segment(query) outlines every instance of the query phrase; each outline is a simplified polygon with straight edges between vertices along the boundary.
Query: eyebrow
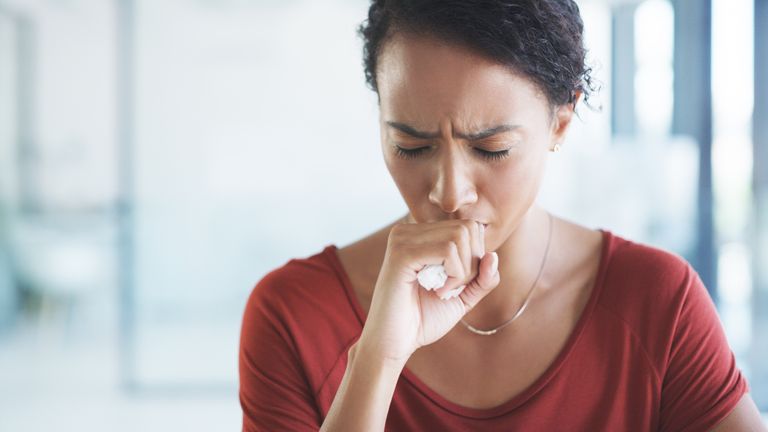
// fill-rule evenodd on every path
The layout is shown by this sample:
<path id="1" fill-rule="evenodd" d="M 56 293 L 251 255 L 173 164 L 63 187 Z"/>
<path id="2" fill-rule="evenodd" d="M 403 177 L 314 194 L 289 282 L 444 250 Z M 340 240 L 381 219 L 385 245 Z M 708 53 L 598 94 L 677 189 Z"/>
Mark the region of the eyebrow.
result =
<path id="1" fill-rule="evenodd" d="M 503 124 L 476 132 L 468 133 L 454 132 L 453 136 L 468 140 L 480 140 L 501 133 L 510 131 L 519 128 L 521 125 Z M 440 134 L 439 132 L 428 132 L 420 131 L 406 124 L 398 122 L 387 121 L 386 123 L 391 127 L 411 136 L 420 139 L 430 139 L 439 138 Z"/>

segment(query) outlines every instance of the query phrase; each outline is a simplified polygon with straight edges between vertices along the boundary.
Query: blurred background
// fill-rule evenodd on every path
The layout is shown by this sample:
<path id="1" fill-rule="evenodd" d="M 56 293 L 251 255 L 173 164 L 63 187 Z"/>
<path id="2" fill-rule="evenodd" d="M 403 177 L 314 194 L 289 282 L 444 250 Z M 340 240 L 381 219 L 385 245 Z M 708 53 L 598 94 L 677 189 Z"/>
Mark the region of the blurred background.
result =
<path id="1" fill-rule="evenodd" d="M 365 0 L 0 0 L 0 431 L 92 431 L 239 430 L 242 420 L 237 394 L 237 351 L 241 317 L 249 291 L 263 275 L 292 258 L 313 255 L 329 244 L 346 245 L 405 214 L 407 210 L 384 165 L 379 146 L 376 98 L 363 84 L 361 43 L 354 31 L 368 11 Z M 763 412 L 768 411 L 768 0 L 584 0 L 579 2 L 585 23 L 589 60 L 602 87 L 589 108 L 583 106 L 563 150 L 551 159 L 539 202 L 562 217 L 676 252 L 692 262 L 715 300 L 738 364 L 750 382 L 752 396 Z"/>

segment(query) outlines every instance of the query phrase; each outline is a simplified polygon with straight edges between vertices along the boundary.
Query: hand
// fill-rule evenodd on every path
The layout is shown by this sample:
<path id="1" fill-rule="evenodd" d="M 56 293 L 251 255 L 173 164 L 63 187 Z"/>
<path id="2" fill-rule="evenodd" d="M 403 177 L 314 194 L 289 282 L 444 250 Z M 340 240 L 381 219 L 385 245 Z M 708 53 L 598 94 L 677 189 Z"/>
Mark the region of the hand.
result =
<path id="1" fill-rule="evenodd" d="M 438 222 L 414 224 L 406 223 L 396 224 L 390 231 L 385 256 L 376 284 L 367 318 L 360 340 L 367 350 L 403 366 L 415 350 L 438 340 L 450 331 L 464 315 L 499 284 L 498 261 L 497 253 L 485 253 L 484 229 L 480 223 L 469 220 L 448 220 Z M 426 264 L 443 264 L 448 277 L 444 286 L 434 291 L 423 289 L 417 281 L 417 274 Z M 466 284 L 458 296 L 443 300 L 439 298 Z"/>

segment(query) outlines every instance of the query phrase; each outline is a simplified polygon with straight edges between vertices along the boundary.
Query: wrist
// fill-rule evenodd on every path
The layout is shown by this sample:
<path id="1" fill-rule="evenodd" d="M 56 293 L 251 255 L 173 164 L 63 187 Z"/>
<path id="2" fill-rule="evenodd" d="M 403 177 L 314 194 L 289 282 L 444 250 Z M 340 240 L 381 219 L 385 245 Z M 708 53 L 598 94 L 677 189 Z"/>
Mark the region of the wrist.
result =
<path id="1" fill-rule="evenodd" d="M 365 339 L 361 337 L 354 343 L 349 352 L 349 363 L 353 362 L 366 365 L 399 375 L 407 362 L 409 357 L 390 356 L 382 352 L 378 348 L 376 344 L 371 344 Z"/>

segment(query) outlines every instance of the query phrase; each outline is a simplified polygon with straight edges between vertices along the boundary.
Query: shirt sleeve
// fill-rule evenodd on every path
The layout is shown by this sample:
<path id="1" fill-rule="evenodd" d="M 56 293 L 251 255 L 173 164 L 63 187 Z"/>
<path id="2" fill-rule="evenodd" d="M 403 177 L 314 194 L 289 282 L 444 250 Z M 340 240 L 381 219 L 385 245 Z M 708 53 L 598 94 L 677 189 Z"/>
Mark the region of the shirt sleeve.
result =
<path id="1" fill-rule="evenodd" d="M 744 394 L 749 391 L 748 385 L 737 366 L 734 355 L 730 349 L 715 306 L 699 276 L 688 263 L 682 289 L 682 302 L 676 319 L 667 363 L 662 382 L 659 431 L 704 431 L 713 428 L 729 414 Z"/>
<path id="2" fill-rule="evenodd" d="M 243 413 L 243 432 L 268 431 L 317 431 L 320 427 L 321 422 L 314 398 L 290 336 L 281 324 L 275 308 L 270 306 L 268 279 L 264 279 L 256 286 L 250 296 L 244 312 L 240 339 L 239 362 L 239 398 Z"/>

